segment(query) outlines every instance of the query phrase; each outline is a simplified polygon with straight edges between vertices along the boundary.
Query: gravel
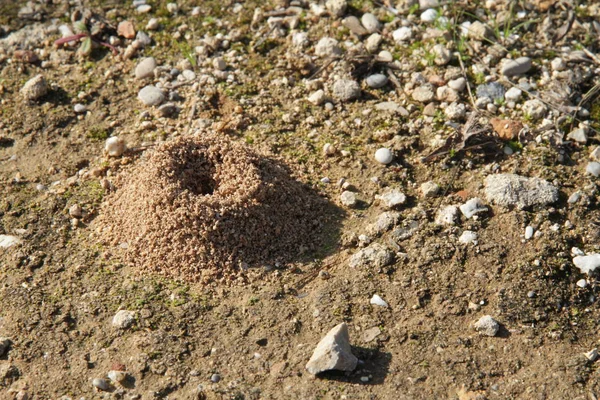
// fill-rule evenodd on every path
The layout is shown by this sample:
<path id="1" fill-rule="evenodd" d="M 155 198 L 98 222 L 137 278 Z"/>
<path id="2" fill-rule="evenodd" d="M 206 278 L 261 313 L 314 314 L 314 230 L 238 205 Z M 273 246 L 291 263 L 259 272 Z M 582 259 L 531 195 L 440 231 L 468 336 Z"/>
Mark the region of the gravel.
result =
<path id="1" fill-rule="evenodd" d="M 316 347 L 310 359 L 306 365 L 307 371 L 314 375 L 327 370 L 352 371 L 357 367 L 358 359 L 352 353 L 348 330 L 346 323 L 341 323 L 329 331 L 321 340 Z"/>
<path id="2" fill-rule="evenodd" d="M 117 157 L 121 156 L 124 152 L 126 148 L 125 142 L 122 138 L 118 137 L 111 137 L 106 140 L 105 145 L 105 150 L 109 156 L 113 157 Z"/>
<path id="3" fill-rule="evenodd" d="M 432 86 L 430 85 L 424 85 L 419 87 L 418 87 L 414 90 L 412 94 L 412 98 L 416 101 L 423 103 L 428 103 L 434 100 L 435 96 L 435 94 Z"/>
<path id="4" fill-rule="evenodd" d="M 392 264 L 394 260 L 394 253 L 389 250 L 389 249 L 378 243 L 374 243 L 354 254 L 350 259 L 349 265 L 353 268 L 365 268 L 372 267 L 377 269 Z"/>
<path id="5" fill-rule="evenodd" d="M 370 13 L 365 13 L 361 18 L 361 22 L 366 31 L 370 33 L 374 33 L 378 31 L 380 29 L 381 25 L 377 18 L 374 14 Z"/>
<path id="6" fill-rule="evenodd" d="M 347 190 L 343 192 L 342 192 L 340 196 L 340 200 L 343 205 L 347 207 L 354 207 L 357 205 L 358 201 L 356 194 L 353 192 Z"/>
<path id="7" fill-rule="evenodd" d="M 388 77 L 382 74 L 374 74 L 372 75 L 371 75 L 366 78 L 366 82 L 368 86 L 375 89 L 380 88 L 384 86 L 388 83 Z"/>
<path id="8" fill-rule="evenodd" d="M 582 273 L 590 274 L 596 270 L 600 265 L 600 254 L 590 254 L 588 255 L 577 256 L 573 258 L 573 262 L 576 267 L 579 268 Z"/>
<path id="9" fill-rule="evenodd" d="M 112 324 L 115 328 L 122 329 L 126 329 L 132 326 L 135 321 L 135 312 L 130 311 L 126 310 L 119 310 L 115 315 L 112 320 Z"/>
<path id="10" fill-rule="evenodd" d="M 386 209 L 393 209 L 401 205 L 405 204 L 407 199 L 405 194 L 398 189 L 388 188 L 383 194 L 375 196 Z"/>
<path id="11" fill-rule="evenodd" d="M 440 209 L 437 214 L 435 218 L 435 223 L 438 225 L 455 225 L 459 214 L 459 207 L 452 205 Z"/>
<path id="12" fill-rule="evenodd" d="M 594 162 L 589 162 L 586 167 L 586 173 L 591 175 L 595 177 L 599 177 L 600 175 L 600 163 L 598 162 L 592 161 Z"/>
<path id="13" fill-rule="evenodd" d="M 338 41 L 332 38 L 328 37 L 322 37 L 319 41 L 315 47 L 315 54 L 320 57 L 330 57 L 342 54 L 342 50 L 338 45 Z"/>
<path id="14" fill-rule="evenodd" d="M 378 163 L 386 165 L 392 162 L 394 157 L 392 152 L 390 149 L 386 148 L 379 148 L 375 153 L 374 157 L 375 159 Z"/>
<path id="15" fill-rule="evenodd" d="M 39 74 L 27 81 L 22 88 L 21 92 L 26 99 L 31 100 L 37 100 L 44 96 L 48 93 L 49 87 L 47 82 L 43 75 Z"/>

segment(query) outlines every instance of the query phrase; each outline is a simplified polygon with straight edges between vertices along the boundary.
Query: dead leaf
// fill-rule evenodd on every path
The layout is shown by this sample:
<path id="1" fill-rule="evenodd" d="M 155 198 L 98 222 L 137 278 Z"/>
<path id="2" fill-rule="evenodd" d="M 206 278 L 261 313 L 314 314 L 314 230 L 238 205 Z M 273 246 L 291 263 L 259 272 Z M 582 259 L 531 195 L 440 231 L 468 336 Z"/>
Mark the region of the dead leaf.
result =
<path id="1" fill-rule="evenodd" d="M 509 141 L 514 140 L 518 137 L 519 133 L 523 128 L 523 124 L 517 121 L 506 119 L 493 118 L 489 121 L 497 135 L 498 134 L 499 138 L 505 141 Z"/>

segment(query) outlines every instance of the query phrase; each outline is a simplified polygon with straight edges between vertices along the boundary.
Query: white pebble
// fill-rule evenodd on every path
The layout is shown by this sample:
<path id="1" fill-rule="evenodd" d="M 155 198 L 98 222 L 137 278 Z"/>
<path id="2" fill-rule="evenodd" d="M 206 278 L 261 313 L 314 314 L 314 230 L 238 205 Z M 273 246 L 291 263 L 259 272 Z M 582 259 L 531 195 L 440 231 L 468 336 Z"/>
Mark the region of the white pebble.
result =
<path id="1" fill-rule="evenodd" d="M 576 285 L 581 288 L 585 288 L 587 285 L 587 280 L 585 279 L 581 279 L 576 282 Z"/>
<path id="2" fill-rule="evenodd" d="M 74 105 L 74 109 L 75 113 L 85 113 L 87 110 L 85 105 L 79 103 Z"/>
<path id="3" fill-rule="evenodd" d="M 586 173 L 593 175 L 595 177 L 596 177 L 600 176 L 600 163 L 596 162 L 589 162 L 586 168 Z"/>
<path id="4" fill-rule="evenodd" d="M 389 307 L 388 303 L 382 299 L 379 295 L 375 294 L 374 294 L 370 300 L 370 304 L 379 306 L 387 308 L 388 307 Z"/>
<path id="5" fill-rule="evenodd" d="M 421 21 L 426 22 L 431 22 L 435 21 L 438 17 L 438 12 L 434 9 L 427 9 L 422 13 L 420 17 Z"/>
<path id="6" fill-rule="evenodd" d="M 528 240 L 532 238 L 534 233 L 534 230 L 532 226 L 527 226 L 525 229 L 525 239 Z"/>
<path id="7" fill-rule="evenodd" d="M 393 154 L 391 150 L 387 148 L 379 148 L 375 153 L 375 160 L 380 163 L 386 165 L 392 162 L 393 158 Z"/>
<path id="8" fill-rule="evenodd" d="M 465 230 L 461 235 L 459 238 L 459 242 L 464 244 L 468 244 L 472 243 L 476 245 L 477 243 L 478 238 L 478 234 L 475 232 L 469 230 Z"/>
<path id="9" fill-rule="evenodd" d="M 119 310 L 114 316 L 112 320 L 112 325 L 119 329 L 126 329 L 130 327 L 135 321 L 135 313 L 131 311 L 125 310 Z"/>
<path id="10" fill-rule="evenodd" d="M 122 138 L 118 137 L 111 137 L 106 140 L 105 149 L 109 156 L 113 157 L 117 157 L 121 156 L 124 152 L 126 148 L 125 142 Z"/>

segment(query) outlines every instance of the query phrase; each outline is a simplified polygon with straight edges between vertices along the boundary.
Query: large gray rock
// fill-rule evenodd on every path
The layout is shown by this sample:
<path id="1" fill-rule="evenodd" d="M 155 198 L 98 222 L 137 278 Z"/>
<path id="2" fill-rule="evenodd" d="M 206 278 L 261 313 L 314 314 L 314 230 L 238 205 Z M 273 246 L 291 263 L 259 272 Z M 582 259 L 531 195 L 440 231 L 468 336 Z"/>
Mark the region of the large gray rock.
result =
<path id="1" fill-rule="evenodd" d="M 352 256 L 350 260 L 350 267 L 365 267 L 372 266 L 376 268 L 380 268 L 392 264 L 394 260 L 394 253 L 382 245 L 377 243 L 374 243 L 369 246 L 359 251 Z"/>
<path id="2" fill-rule="evenodd" d="M 509 206 L 514 205 L 520 208 L 524 208 L 536 205 L 544 205 L 556 202 L 559 198 L 558 189 L 548 182 L 538 178 L 530 178 L 521 176 L 514 174 L 494 174 L 485 178 L 485 187 L 484 189 L 487 200 L 496 204 L 504 206 Z"/>
<path id="3" fill-rule="evenodd" d="M 532 65 L 532 60 L 528 57 L 521 57 L 514 60 L 506 60 L 503 65 L 502 70 L 502 74 L 506 76 L 511 76 L 523 74 L 527 72 L 531 69 Z"/>
<path id="4" fill-rule="evenodd" d="M 135 71 L 135 75 L 137 79 L 143 79 L 148 77 L 152 77 L 154 75 L 154 71 L 157 65 L 157 63 L 154 57 L 146 57 L 137 64 Z"/>
<path id="5" fill-rule="evenodd" d="M 352 354 L 349 339 L 348 327 L 345 323 L 341 323 L 329 331 L 323 339 L 319 342 L 305 368 L 312 374 L 315 375 L 321 372 L 329 370 L 352 371 L 357 367 L 358 359 Z"/>

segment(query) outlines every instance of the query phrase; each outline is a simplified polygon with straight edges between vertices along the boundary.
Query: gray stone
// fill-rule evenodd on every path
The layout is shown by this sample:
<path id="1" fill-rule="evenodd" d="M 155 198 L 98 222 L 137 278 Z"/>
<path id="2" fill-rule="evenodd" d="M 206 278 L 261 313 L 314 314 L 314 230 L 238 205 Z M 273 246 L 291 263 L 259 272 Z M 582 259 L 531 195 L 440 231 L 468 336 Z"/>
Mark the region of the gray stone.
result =
<path id="1" fill-rule="evenodd" d="M 460 92 L 464 90 L 466 86 L 466 81 L 464 77 L 460 77 L 454 80 L 450 80 L 447 85 L 448 85 L 448 87 L 458 92 Z"/>
<path id="2" fill-rule="evenodd" d="M 142 47 L 145 47 L 150 45 L 151 43 L 151 39 L 146 33 L 142 31 L 138 31 L 136 35 L 136 39 Z"/>
<path id="3" fill-rule="evenodd" d="M 392 32 L 392 36 L 395 42 L 400 43 L 406 42 L 407 41 L 411 39 L 413 35 L 413 32 L 411 28 L 403 26 L 396 30 Z"/>
<path id="4" fill-rule="evenodd" d="M 22 88 L 21 92 L 26 99 L 31 100 L 36 100 L 42 97 L 47 94 L 49 88 L 46 80 L 43 75 L 39 74 L 27 81 Z"/>
<path id="5" fill-rule="evenodd" d="M 375 223 L 369 226 L 368 233 L 377 236 L 382 234 L 386 232 L 396 225 L 401 219 L 401 214 L 397 212 L 389 211 L 383 213 L 379 215 Z"/>
<path id="6" fill-rule="evenodd" d="M 591 162 L 589 162 L 586 167 L 586 173 L 591 175 L 595 177 L 599 177 L 600 175 L 600 163 L 593 161 Z"/>
<path id="7" fill-rule="evenodd" d="M 557 188 L 548 182 L 538 178 L 530 178 L 521 176 L 514 174 L 494 174 L 486 177 L 484 190 L 487 200 L 496 204 L 504 206 L 516 206 L 522 209 L 528 207 L 538 205 L 546 205 L 558 201 L 559 196 Z"/>
<path id="8" fill-rule="evenodd" d="M 524 74 L 530 70 L 532 66 L 532 60 L 528 57 L 521 57 L 514 60 L 507 60 L 505 61 L 501 70 L 502 74 L 506 76 L 512 76 L 517 75 Z"/>
<path id="9" fill-rule="evenodd" d="M 135 312 L 130 311 L 126 310 L 119 310 L 115 315 L 112 320 L 112 325 L 119 329 L 126 329 L 133 325 L 135 321 Z"/>
<path id="10" fill-rule="evenodd" d="M 306 365 L 308 372 L 315 375 L 321 372 L 331 370 L 352 371 L 357 367 L 358 359 L 352 354 L 348 330 L 346 323 L 341 323 L 329 331 L 321 340 L 316 347 L 310 359 Z"/>
<path id="11" fill-rule="evenodd" d="M 348 101 L 356 99 L 360 97 L 361 93 L 360 85 L 356 81 L 347 79 L 340 79 L 334 82 L 332 89 L 333 96 L 342 101 Z"/>
<path id="12" fill-rule="evenodd" d="M 448 119 L 454 121 L 458 121 L 464 119 L 466 115 L 466 108 L 465 104 L 461 103 L 457 103 L 455 102 L 451 104 L 444 110 L 444 113 Z"/>
<path id="13" fill-rule="evenodd" d="M 148 85 L 141 89 L 138 95 L 138 97 L 145 105 L 149 106 L 153 106 L 161 104 L 165 100 L 165 96 L 163 92 L 158 88 L 152 85 Z"/>
<path id="14" fill-rule="evenodd" d="M 369 246 L 359 251 L 352 256 L 349 263 L 350 267 L 355 268 L 362 268 L 367 267 L 380 268 L 392 264 L 394 261 L 394 253 L 382 245 L 377 243 L 374 243 Z"/>
<path id="15" fill-rule="evenodd" d="M 581 128 L 580 128 L 570 132 L 567 136 L 567 139 L 569 139 L 581 144 L 586 144 L 588 139 L 587 137 L 586 130 Z"/>
<path id="16" fill-rule="evenodd" d="M 505 96 L 506 101 L 508 102 L 510 101 L 515 102 L 519 101 L 522 95 L 522 90 L 518 88 L 514 87 L 513 87 L 506 91 Z"/>
<path id="17" fill-rule="evenodd" d="M 437 44 L 433 46 L 432 50 L 435 55 L 435 59 L 434 60 L 435 64 L 440 65 L 445 65 L 449 63 L 451 61 L 452 57 L 450 50 L 449 50 L 442 44 Z"/>
<path id="18" fill-rule="evenodd" d="M 459 207 L 461 212 L 465 217 L 469 219 L 480 212 L 484 212 L 488 211 L 488 207 L 487 209 L 482 202 L 480 198 L 474 198 L 469 200 L 465 203 Z"/>
<path id="19" fill-rule="evenodd" d="M 472 39 L 479 40 L 489 39 L 492 35 L 492 31 L 488 26 L 484 24 L 479 21 L 474 21 L 467 29 L 467 36 Z"/>
<path id="20" fill-rule="evenodd" d="M 423 196 L 427 198 L 428 197 L 434 197 L 438 194 L 440 190 L 440 186 L 436 183 L 433 181 L 428 181 L 421 184 L 420 189 Z"/>
<path id="21" fill-rule="evenodd" d="M 381 25 L 377 18 L 374 14 L 370 13 L 366 13 L 361 17 L 361 21 L 363 26 L 369 33 L 373 33 L 378 31 L 380 29 Z"/>
<path id="22" fill-rule="evenodd" d="M 157 65 L 157 63 L 154 57 L 146 57 L 139 62 L 135 69 L 135 77 L 138 79 L 142 79 L 154 76 L 154 71 Z"/>
<path id="23" fill-rule="evenodd" d="M 74 105 L 74 112 L 79 114 L 81 113 L 85 113 L 87 110 L 86 106 L 82 104 L 78 103 Z"/>
<path id="24" fill-rule="evenodd" d="M 347 28 L 354 34 L 360 36 L 362 36 L 368 34 L 368 32 L 362 25 L 360 21 L 357 17 L 353 16 L 348 16 L 342 20 L 342 24 Z"/>
<path id="25" fill-rule="evenodd" d="M 422 102 L 423 103 L 427 103 L 431 102 L 434 98 L 435 94 L 431 85 L 428 84 L 415 88 L 412 94 L 412 98 L 416 101 Z"/>
<path id="26" fill-rule="evenodd" d="M 178 108 L 175 104 L 171 103 L 167 103 L 162 105 L 157 109 L 157 110 L 160 116 L 163 117 L 170 117 L 174 115 L 178 112 Z"/>
<path id="27" fill-rule="evenodd" d="M 494 318 L 489 315 L 487 315 L 480 318 L 474 325 L 475 330 L 481 334 L 487 336 L 492 337 L 496 335 L 500 329 L 500 325 Z"/>
<path id="28" fill-rule="evenodd" d="M 379 46 L 382 41 L 382 36 L 378 33 L 373 33 L 365 40 L 364 45 L 367 51 L 371 53 L 373 53 L 377 50 Z"/>
<path id="29" fill-rule="evenodd" d="M 367 85 L 372 88 L 380 88 L 386 85 L 388 81 L 388 77 L 382 74 L 374 74 L 367 77 L 366 80 Z"/>

